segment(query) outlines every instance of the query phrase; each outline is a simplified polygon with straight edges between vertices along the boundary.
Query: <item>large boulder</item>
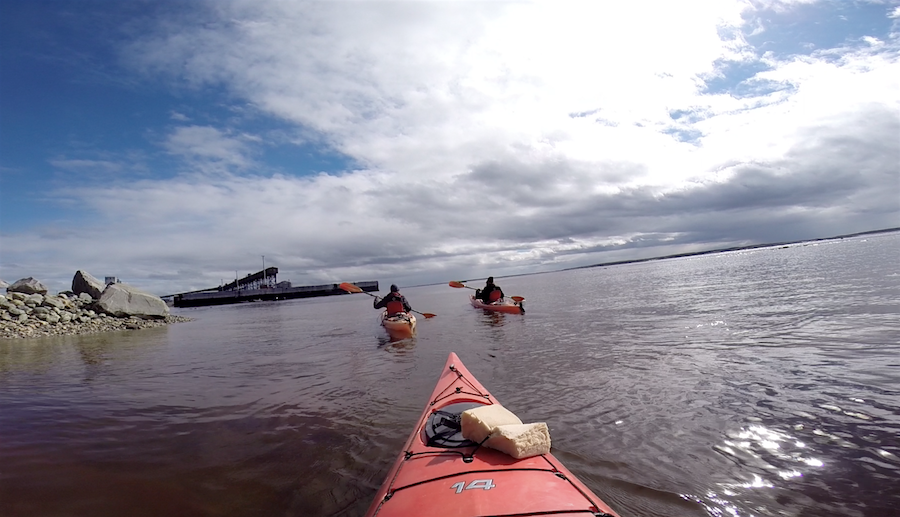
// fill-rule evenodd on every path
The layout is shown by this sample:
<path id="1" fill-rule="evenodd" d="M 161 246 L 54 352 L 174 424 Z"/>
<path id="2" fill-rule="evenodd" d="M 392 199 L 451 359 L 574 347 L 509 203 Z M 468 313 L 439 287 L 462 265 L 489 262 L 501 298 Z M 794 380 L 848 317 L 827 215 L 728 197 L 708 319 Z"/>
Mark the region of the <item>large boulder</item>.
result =
<path id="1" fill-rule="evenodd" d="M 0 289 L 4 289 L 9 287 L 9 286 L 8 282 L 4 281 L 5 280 L 0 279 Z"/>
<path id="2" fill-rule="evenodd" d="M 160 298 L 123 283 L 109 284 L 101 295 L 97 305 L 100 310 L 110 315 L 118 317 L 125 317 L 134 316 L 144 318 L 165 318 L 170 312 L 165 302 Z"/>
<path id="3" fill-rule="evenodd" d="M 85 271 L 78 270 L 75 275 L 72 281 L 72 291 L 76 294 L 86 293 L 91 296 L 92 299 L 96 300 L 100 298 L 105 288 L 105 284 Z"/>
<path id="4" fill-rule="evenodd" d="M 32 277 L 28 277 L 17 281 L 6 289 L 9 292 L 17 292 L 27 294 L 38 294 L 45 295 L 49 289 L 40 282 Z"/>

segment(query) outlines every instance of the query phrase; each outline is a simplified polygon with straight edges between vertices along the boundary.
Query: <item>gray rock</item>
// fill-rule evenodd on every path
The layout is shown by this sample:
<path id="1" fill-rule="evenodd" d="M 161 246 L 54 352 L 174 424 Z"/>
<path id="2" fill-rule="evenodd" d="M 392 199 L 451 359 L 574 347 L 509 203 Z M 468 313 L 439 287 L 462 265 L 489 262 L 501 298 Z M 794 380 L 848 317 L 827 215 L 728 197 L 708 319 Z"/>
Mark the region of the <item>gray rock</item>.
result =
<path id="1" fill-rule="evenodd" d="M 31 277 L 18 280 L 7 288 L 7 292 L 17 292 L 27 294 L 46 294 L 48 291 L 47 287 L 37 280 Z"/>
<path id="2" fill-rule="evenodd" d="M 98 308 L 107 314 L 118 317 L 137 316 L 143 318 L 165 318 L 169 313 L 168 307 L 162 299 L 154 295 L 147 293 L 127 284 L 118 283 L 107 286 L 97 303 Z"/>
<path id="3" fill-rule="evenodd" d="M 39 306 L 43 304 L 45 297 L 40 294 L 32 294 L 25 296 L 27 297 L 23 300 L 26 305 L 33 307 Z"/>
<path id="4" fill-rule="evenodd" d="M 66 302 L 67 300 L 65 298 L 57 296 L 48 295 L 44 297 L 43 304 L 44 306 L 48 306 L 58 308 L 63 308 L 67 305 Z"/>
<path id="5" fill-rule="evenodd" d="M 77 294 L 87 293 L 94 301 L 100 298 L 106 286 L 103 282 L 84 271 L 80 270 L 76 272 L 72 282 L 72 291 Z"/>
<path id="6" fill-rule="evenodd" d="M 77 295 L 77 300 L 82 303 L 85 304 L 92 303 L 93 299 L 90 294 L 86 293 L 81 293 Z"/>
<path id="7" fill-rule="evenodd" d="M 1 279 L 0 280 L 0 289 L 9 287 L 9 283 Z"/>

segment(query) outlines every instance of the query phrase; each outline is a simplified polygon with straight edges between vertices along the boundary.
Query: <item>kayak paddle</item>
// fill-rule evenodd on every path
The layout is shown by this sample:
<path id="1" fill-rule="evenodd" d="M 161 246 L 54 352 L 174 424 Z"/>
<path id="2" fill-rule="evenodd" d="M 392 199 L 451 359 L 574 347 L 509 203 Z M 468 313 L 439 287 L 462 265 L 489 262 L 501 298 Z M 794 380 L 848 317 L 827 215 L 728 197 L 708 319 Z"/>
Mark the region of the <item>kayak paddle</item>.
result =
<path id="1" fill-rule="evenodd" d="M 339 288 L 349 293 L 362 293 L 366 294 L 375 298 L 379 298 L 378 296 L 371 293 L 365 291 L 359 287 L 353 284 L 344 282 L 346 283 L 340 283 Z M 436 316 L 436 314 L 430 313 L 424 313 L 414 310 L 410 311 L 421 315 L 428 319 L 432 318 Z"/>

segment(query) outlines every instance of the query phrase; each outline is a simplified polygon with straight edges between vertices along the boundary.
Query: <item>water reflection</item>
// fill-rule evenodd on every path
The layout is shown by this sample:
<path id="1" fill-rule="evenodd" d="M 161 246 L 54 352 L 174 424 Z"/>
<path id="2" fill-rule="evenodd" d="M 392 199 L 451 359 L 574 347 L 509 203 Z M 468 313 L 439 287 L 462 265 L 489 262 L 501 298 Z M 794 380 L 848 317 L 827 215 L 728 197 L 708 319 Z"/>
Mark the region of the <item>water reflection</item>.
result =
<path id="1" fill-rule="evenodd" d="M 759 491 L 773 489 L 792 489 L 788 483 L 825 466 L 824 462 L 815 456 L 802 439 L 788 431 L 770 428 L 758 423 L 754 423 L 729 433 L 720 445 L 713 446 L 716 451 L 733 461 L 741 467 L 740 472 L 746 472 L 748 477 L 741 481 L 718 483 L 718 490 L 709 490 L 704 497 L 695 498 L 705 505 L 713 515 L 754 515 L 746 510 L 748 501 L 766 501 L 775 496 L 762 495 Z M 770 502 L 761 506 L 770 506 Z"/>
<path id="2" fill-rule="evenodd" d="M 505 314 L 499 312 L 489 311 L 484 310 L 480 322 L 486 325 L 490 327 L 500 327 L 504 325 L 506 316 Z"/>
<path id="3" fill-rule="evenodd" d="M 406 353 L 414 349 L 416 345 L 416 335 L 409 338 L 396 338 L 389 336 L 378 337 L 378 346 L 391 353 L 399 353 L 401 354 Z"/>

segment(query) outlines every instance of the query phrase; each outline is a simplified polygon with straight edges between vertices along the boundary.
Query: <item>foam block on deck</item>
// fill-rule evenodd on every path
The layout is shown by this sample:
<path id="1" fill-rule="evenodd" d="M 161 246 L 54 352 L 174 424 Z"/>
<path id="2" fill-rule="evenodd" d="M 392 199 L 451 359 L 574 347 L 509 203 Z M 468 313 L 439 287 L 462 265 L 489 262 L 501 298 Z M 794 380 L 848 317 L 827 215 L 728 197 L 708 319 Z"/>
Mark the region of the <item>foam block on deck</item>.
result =
<path id="1" fill-rule="evenodd" d="M 547 423 L 539 423 L 499 425 L 495 428 L 484 445 L 505 453 L 516 459 L 520 459 L 550 453 L 551 443 Z"/>
<path id="2" fill-rule="evenodd" d="M 475 442 L 480 443 L 492 433 L 497 426 L 513 424 L 522 424 L 522 422 L 515 414 L 498 404 L 482 406 L 464 411 L 461 416 L 461 430 L 464 438 Z"/>

